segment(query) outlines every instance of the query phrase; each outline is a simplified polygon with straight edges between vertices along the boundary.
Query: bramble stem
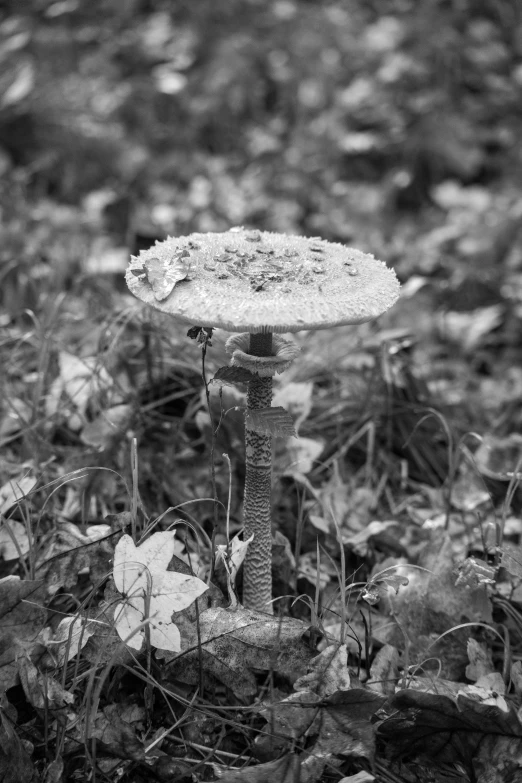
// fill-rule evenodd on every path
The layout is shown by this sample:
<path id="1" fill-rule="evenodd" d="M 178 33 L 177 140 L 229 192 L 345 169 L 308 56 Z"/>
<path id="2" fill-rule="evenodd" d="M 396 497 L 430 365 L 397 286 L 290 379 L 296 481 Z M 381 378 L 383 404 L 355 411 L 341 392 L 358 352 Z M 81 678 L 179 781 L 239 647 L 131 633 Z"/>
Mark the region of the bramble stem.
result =
<path id="1" fill-rule="evenodd" d="M 243 592 L 244 608 L 258 610 L 273 614 L 272 600 L 272 578 L 271 569 L 272 553 L 271 506 L 272 437 L 268 435 L 256 432 L 246 426 L 245 431 L 246 461 L 246 470 L 244 500 L 244 514 L 245 540 L 254 534 L 254 540 L 250 543 L 244 565 Z M 249 383 L 247 402 L 247 409 L 257 409 L 270 407 L 272 400 L 272 377 L 261 377 L 256 375 Z M 250 334 L 249 353 L 256 356 L 272 356 L 272 333 Z"/>

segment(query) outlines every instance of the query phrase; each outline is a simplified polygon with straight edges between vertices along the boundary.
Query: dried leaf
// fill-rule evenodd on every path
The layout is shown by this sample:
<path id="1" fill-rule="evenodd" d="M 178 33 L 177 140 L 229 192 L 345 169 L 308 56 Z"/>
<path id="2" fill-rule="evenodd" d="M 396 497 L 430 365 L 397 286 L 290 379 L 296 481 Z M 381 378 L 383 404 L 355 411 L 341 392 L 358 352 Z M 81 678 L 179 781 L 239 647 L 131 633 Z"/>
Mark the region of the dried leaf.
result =
<path id="1" fill-rule="evenodd" d="M 188 683 L 199 683 L 201 662 L 205 672 L 224 683 L 239 697 L 245 698 L 253 696 L 258 690 L 255 671 L 273 671 L 289 678 L 292 682 L 306 671 L 306 667 L 313 653 L 303 638 L 308 626 L 297 619 L 268 616 L 262 613 L 240 609 L 233 611 L 221 608 L 212 608 L 199 613 L 199 636 L 195 624 L 186 622 L 181 615 L 175 621 L 183 624 L 182 649 L 188 651 L 175 658 L 175 678 Z"/>
<path id="2" fill-rule="evenodd" d="M 367 555 L 368 551 L 368 543 L 371 538 L 378 535 L 386 530 L 390 527 L 397 526 L 397 524 L 394 520 L 380 521 L 374 520 L 359 532 L 352 535 L 343 536 L 343 543 L 349 546 L 357 554 L 363 557 Z"/>
<path id="3" fill-rule="evenodd" d="M 89 735 L 101 741 L 111 753 L 120 758 L 142 761 L 146 758 L 143 744 L 138 738 L 134 727 L 122 717 L 120 705 L 112 704 L 104 708 L 103 715 L 99 714 Z"/>
<path id="4" fill-rule="evenodd" d="M 501 565 L 513 576 L 517 578 L 522 578 L 522 547 L 512 544 L 503 542 L 502 547 Z"/>
<path id="5" fill-rule="evenodd" d="M 27 554 L 30 548 L 30 544 L 25 525 L 17 521 L 4 519 L 1 524 L 0 529 L 0 557 L 7 561 L 16 559 Z"/>
<path id="6" fill-rule="evenodd" d="M 308 748 L 301 758 L 300 783 L 314 783 L 319 780 L 326 765 L 335 768 L 341 765 L 341 756 L 352 756 L 372 759 L 375 751 L 375 729 L 371 722 L 375 713 L 385 701 L 384 697 L 362 688 L 337 690 L 323 700 L 313 691 L 301 691 L 262 710 L 263 715 L 269 723 L 271 736 L 274 736 L 280 750 L 306 735 Z M 324 659 L 318 656 L 319 672 L 329 659 L 336 662 L 333 667 L 337 670 L 327 687 L 333 686 L 335 679 L 346 682 L 345 676 L 337 667 L 346 656 L 346 648 L 334 647 Z M 325 681 L 310 679 L 311 685 L 322 688 Z"/>
<path id="7" fill-rule="evenodd" d="M 498 326 L 504 316 L 504 306 L 500 304 L 494 304 L 469 312 L 458 312 L 450 311 L 445 313 L 441 326 L 444 336 L 461 345 L 467 351 L 471 351 L 477 348 L 483 341 L 485 337 Z"/>
<path id="8" fill-rule="evenodd" d="M 467 557 L 458 567 L 458 576 L 455 582 L 455 587 L 467 587 L 474 590 L 481 586 L 495 583 L 495 578 L 498 568 L 483 561 L 479 561 L 472 557 Z"/>
<path id="9" fill-rule="evenodd" d="M 522 778 L 522 741 L 519 737 L 499 736 L 492 733 L 485 737 L 480 744 L 477 755 L 473 760 L 473 770 L 476 776 L 476 780 L 485 783 L 518 783 Z"/>
<path id="10" fill-rule="evenodd" d="M 309 672 L 294 683 L 294 690 L 299 691 L 304 690 L 311 691 L 323 698 L 341 690 L 348 690 L 351 684 L 347 661 L 348 654 L 346 645 L 330 645 L 311 661 L 309 665 Z"/>
<path id="11" fill-rule="evenodd" d="M 189 265 L 182 260 L 182 253 L 167 261 L 155 257 L 144 260 L 144 268 L 146 272 L 147 279 L 153 290 L 154 296 L 157 301 L 162 301 L 168 297 L 172 292 L 177 283 L 181 281 L 187 277 L 189 270 Z"/>
<path id="12" fill-rule="evenodd" d="M 259 433 L 271 435 L 275 437 L 297 437 L 292 418 L 284 408 L 278 407 L 271 407 L 260 409 L 249 409 L 246 413 L 246 427 Z"/>
<path id="13" fill-rule="evenodd" d="M 303 476 L 310 472 L 323 451 L 325 446 L 324 442 L 305 437 L 299 437 L 299 439 L 290 438 L 283 444 L 277 454 L 276 471 L 289 476 Z"/>
<path id="14" fill-rule="evenodd" d="M 389 634 L 382 640 L 401 648 L 404 643 L 404 632 L 408 636 L 410 644 L 410 660 L 415 663 L 431 656 L 439 656 L 441 666 L 440 676 L 449 679 L 459 679 L 468 661 L 466 646 L 469 635 L 468 629 L 454 629 L 459 623 L 472 621 L 487 622 L 489 618 L 487 614 L 488 606 L 474 606 L 474 593 L 468 589 L 455 587 L 453 545 L 448 535 L 442 531 L 431 530 L 429 540 L 419 554 L 418 567 L 400 566 L 396 575 L 408 577 L 409 583 L 395 595 L 389 592 L 388 596 L 398 625 L 397 629 Z"/>
<path id="15" fill-rule="evenodd" d="M 19 433 L 25 428 L 31 418 L 32 408 L 21 399 L 15 398 L 9 401 L 5 414 L 0 421 L 0 441 Z"/>
<path id="16" fill-rule="evenodd" d="M 207 589 L 207 585 L 194 576 L 166 570 L 175 550 L 173 532 L 157 532 L 137 548 L 129 535 L 124 535 L 116 545 L 114 561 L 114 580 L 117 588 L 126 598 L 117 605 L 114 612 L 115 627 L 120 637 L 133 649 L 141 649 L 145 636 L 143 623 L 148 622 L 151 643 L 155 648 L 176 652 L 180 650 L 180 632 L 172 620 L 172 614 L 188 607 Z"/>
<path id="17" fill-rule="evenodd" d="M 10 508 L 29 494 L 37 484 L 37 478 L 30 476 L 25 476 L 18 479 L 12 479 L 5 483 L 0 489 L 0 514 L 6 514 Z"/>
<path id="18" fill-rule="evenodd" d="M 285 740 L 297 741 L 304 736 L 315 736 L 318 732 L 318 727 L 313 727 L 314 721 L 320 722 L 320 697 L 311 690 L 302 690 L 297 693 L 293 693 L 283 700 L 262 708 L 259 713 L 267 722 L 271 736 L 275 738 L 280 748 L 290 744 Z M 282 738 L 284 742 L 280 743 Z"/>
<path id="19" fill-rule="evenodd" d="M 53 638 L 48 641 L 47 644 L 57 662 L 57 666 L 62 666 L 69 661 L 73 659 L 86 644 L 94 632 L 84 617 L 80 616 L 64 617 L 60 622 L 54 633 Z"/>
<path id="20" fill-rule="evenodd" d="M 38 780 L 37 774 L 29 755 L 24 745 L 17 735 L 16 728 L 17 717 L 16 711 L 8 701 L 4 692 L 0 696 L 0 780 L 4 783 L 34 783 Z"/>
<path id="21" fill-rule="evenodd" d="M 320 777 L 326 765 L 337 767 L 341 765 L 341 756 L 352 756 L 372 761 L 375 753 L 375 727 L 371 722 L 375 713 L 383 704 L 383 697 L 362 688 L 339 691 L 322 702 L 323 707 L 317 720 L 318 726 L 317 738 L 307 753 L 302 765 L 301 783 L 315 783 Z"/>
<path id="22" fill-rule="evenodd" d="M 64 763 L 63 757 L 60 756 L 52 761 L 48 766 L 44 773 L 43 783 L 63 783 L 63 776 L 65 764 Z"/>
<path id="23" fill-rule="evenodd" d="M 389 645 L 384 645 L 377 653 L 372 663 L 370 671 L 371 679 L 368 683 L 368 687 L 375 692 L 388 696 L 394 693 L 396 684 L 399 676 L 399 653 L 396 647 Z"/>
<path id="24" fill-rule="evenodd" d="M 58 415 L 65 416 L 69 428 L 74 431 L 79 431 L 86 422 L 86 411 L 91 400 L 109 391 L 114 383 L 111 376 L 96 356 L 81 358 L 62 350 L 59 355 L 59 375 L 52 384 L 46 400 L 46 414 L 50 417 Z M 64 396 L 67 400 L 64 406 Z"/>
<path id="25" fill-rule="evenodd" d="M 96 448 L 101 449 L 106 448 L 114 438 L 121 437 L 129 426 L 132 414 L 132 406 L 125 404 L 120 404 L 108 408 L 102 412 L 94 419 L 86 424 L 83 428 L 81 434 L 81 440 L 85 443 Z"/>
<path id="26" fill-rule="evenodd" d="M 46 611 L 41 605 L 44 601 L 46 593 L 44 583 L 40 581 L 21 580 L 15 576 L 8 576 L 0 580 L 0 627 L 2 632 L 0 638 L 0 689 L 7 689 L 15 685 L 18 679 L 18 667 L 16 661 L 17 654 L 21 648 L 29 652 L 33 649 L 38 635 L 44 625 L 46 617 Z"/>
<path id="27" fill-rule="evenodd" d="M 512 664 L 511 669 L 511 679 L 513 683 L 515 690 L 516 695 L 520 697 L 522 694 L 522 663 L 519 659 Z"/>
<path id="28" fill-rule="evenodd" d="M 34 87 L 35 83 L 35 70 L 34 65 L 30 58 L 26 57 L 22 57 L 11 75 L 10 84 L 4 91 L 0 99 L 0 105 L 2 110 L 19 103 L 30 94 Z"/>
<path id="29" fill-rule="evenodd" d="M 329 479 L 319 490 L 316 494 L 319 499 L 319 504 L 311 510 L 315 518 L 313 524 L 322 530 L 319 520 L 323 520 L 329 532 L 335 531 L 335 527 L 332 518 L 342 527 L 345 519 L 351 507 L 351 495 L 349 491 L 349 487 L 342 479 L 337 462 L 334 462 L 333 471 Z"/>
<path id="30" fill-rule="evenodd" d="M 477 640 L 470 638 L 467 644 L 467 651 L 469 660 L 469 664 L 466 668 L 466 678 L 476 683 L 482 677 L 495 671 L 492 659 L 491 653 L 485 644 L 481 644 Z"/>
<path id="31" fill-rule="evenodd" d="M 230 577 L 231 586 L 235 585 L 235 581 L 239 569 L 244 560 L 248 549 L 248 545 L 254 540 L 254 534 L 249 538 L 244 541 L 237 535 L 230 541 L 229 545 L 218 545 L 216 548 L 216 564 L 223 561 Z"/>
<path id="32" fill-rule="evenodd" d="M 55 679 L 46 674 L 42 674 L 37 668 L 26 656 L 22 655 L 18 660 L 20 678 L 25 695 L 29 703 L 38 709 L 47 709 L 54 710 L 62 708 L 74 702 L 74 695 L 63 689 Z"/>
<path id="33" fill-rule="evenodd" d="M 320 563 L 320 567 L 318 567 L 316 553 L 306 553 L 300 556 L 298 563 L 298 576 L 304 578 L 314 586 L 319 582 L 320 589 L 323 590 L 329 583 L 332 579 L 336 578 L 337 575 L 328 561 L 326 563 Z"/>
<path id="34" fill-rule="evenodd" d="M 381 737 L 390 741 L 395 754 L 420 759 L 429 759 L 431 763 L 460 763 L 467 769 L 472 779 L 477 779 L 477 770 L 482 770 L 481 780 L 499 782 L 518 779 L 510 776 L 520 770 L 522 762 L 522 727 L 512 706 L 507 712 L 495 706 L 483 704 L 460 694 L 454 701 L 450 697 L 409 690 L 400 690 L 387 702 L 382 711 L 384 718 L 378 730 Z"/>
<path id="35" fill-rule="evenodd" d="M 106 525 L 96 525 L 88 527 L 85 536 L 74 523 L 61 523 L 57 527 L 53 538 L 37 566 L 37 576 L 45 580 L 49 594 L 54 594 L 63 587 L 69 589 L 77 584 L 80 573 L 89 571 L 93 582 L 103 578 L 110 569 L 110 562 L 114 553 L 110 527 Z"/>
<path id="36" fill-rule="evenodd" d="M 299 431 L 299 427 L 307 418 L 312 408 L 313 382 L 292 382 L 286 384 L 277 390 L 274 395 L 273 402 L 274 407 L 283 407 L 291 416 L 293 420 L 296 433 Z"/>
<path id="37" fill-rule="evenodd" d="M 406 577 L 388 570 L 387 572 L 383 572 L 374 576 L 367 584 L 363 590 L 361 595 L 362 599 L 372 606 L 378 603 L 381 598 L 386 598 L 388 594 L 388 590 L 393 589 L 398 595 L 400 587 L 406 587 L 409 583 L 409 579 Z"/>
<path id="38" fill-rule="evenodd" d="M 300 780 L 299 774 L 300 766 L 300 758 L 296 754 L 290 753 L 274 761 L 270 761 L 266 763 L 237 770 L 228 769 L 216 764 L 212 764 L 215 774 L 222 783 L 295 783 Z"/>

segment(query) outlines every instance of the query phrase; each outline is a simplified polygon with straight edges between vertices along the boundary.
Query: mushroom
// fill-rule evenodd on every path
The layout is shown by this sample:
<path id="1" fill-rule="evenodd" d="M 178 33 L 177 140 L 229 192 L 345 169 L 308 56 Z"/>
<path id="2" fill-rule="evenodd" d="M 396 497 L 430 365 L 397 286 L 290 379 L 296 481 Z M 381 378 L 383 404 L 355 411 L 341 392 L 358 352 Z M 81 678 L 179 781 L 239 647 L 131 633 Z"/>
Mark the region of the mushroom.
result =
<path id="1" fill-rule="evenodd" d="M 271 542 L 271 429 L 258 424 L 272 401 L 272 376 L 288 367 L 299 351 L 294 344 L 281 337 L 281 333 L 320 329 L 347 324 L 359 324 L 376 318 L 393 305 L 399 296 L 399 283 L 394 272 L 372 256 L 342 245 L 319 239 L 235 228 L 223 233 L 193 234 L 161 241 L 132 260 L 125 276 L 131 293 L 146 303 L 184 323 L 236 332 L 227 342 L 227 351 L 232 354 L 232 363 L 250 371 L 245 425 L 246 471 L 244 494 L 244 518 L 245 540 L 253 534 L 244 565 L 243 605 L 247 608 L 272 613 Z"/>

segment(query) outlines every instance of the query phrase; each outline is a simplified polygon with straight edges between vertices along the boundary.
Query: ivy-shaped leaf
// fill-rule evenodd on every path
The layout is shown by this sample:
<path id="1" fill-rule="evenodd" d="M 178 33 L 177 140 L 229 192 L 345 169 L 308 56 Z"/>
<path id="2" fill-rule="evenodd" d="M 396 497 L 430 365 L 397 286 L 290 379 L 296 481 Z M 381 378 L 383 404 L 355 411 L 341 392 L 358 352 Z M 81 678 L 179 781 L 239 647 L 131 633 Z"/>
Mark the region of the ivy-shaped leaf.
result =
<path id="1" fill-rule="evenodd" d="M 140 651 L 145 638 L 144 623 L 149 624 L 150 644 L 159 649 L 179 652 L 181 648 L 180 632 L 172 620 L 172 614 L 188 607 L 208 589 L 207 585 L 196 577 L 167 569 L 174 553 L 174 534 L 170 531 L 156 532 L 148 539 L 137 547 L 129 535 L 122 536 L 115 549 L 113 575 L 116 588 L 125 598 L 114 607 L 114 623 L 116 631 L 129 647 Z"/>
<path id="2" fill-rule="evenodd" d="M 218 369 L 212 379 L 212 383 L 213 381 L 229 384 L 246 384 L 255 376 L 250 370 L 237 366 L 225 366 Z"/>
<path id="3" fill-rule="evenodd" d="M 271 435 L 275 437 L 297 437 L 292 418 L 288 412 L 282 407 L 270 407 L 261 409 L 247 410 L 246 415 L 246 427 L 259 433 Z"/>

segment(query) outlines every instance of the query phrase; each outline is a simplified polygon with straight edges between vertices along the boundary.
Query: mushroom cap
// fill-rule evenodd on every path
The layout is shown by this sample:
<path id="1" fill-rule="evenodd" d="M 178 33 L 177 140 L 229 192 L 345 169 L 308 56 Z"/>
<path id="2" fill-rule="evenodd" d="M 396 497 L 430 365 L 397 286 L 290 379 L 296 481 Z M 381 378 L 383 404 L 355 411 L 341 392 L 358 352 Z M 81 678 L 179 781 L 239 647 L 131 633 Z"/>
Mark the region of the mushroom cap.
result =
<path id="1" fill-rule="evenodd" d="M 220 328 L 231 332 L 274 333 L 295 332 L 307 329 L 322 329 L 345 324 L 358 324 L 374 319 L 392 306 L 398 298 L 400 286 L 394 271 L 372 256 L 340 244 L 313 238 L 235 228 L 223 233 L 196 233 L 159 242 L 132 259 L 126 274 L 127 285 L 134 295 L 146 303 L 186 324 Z"/>

